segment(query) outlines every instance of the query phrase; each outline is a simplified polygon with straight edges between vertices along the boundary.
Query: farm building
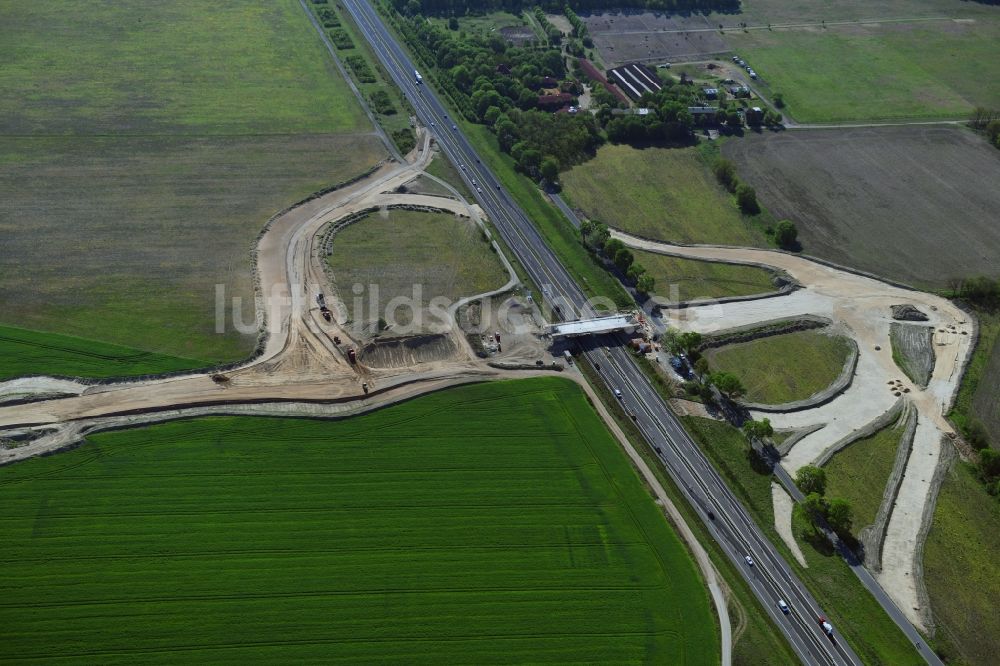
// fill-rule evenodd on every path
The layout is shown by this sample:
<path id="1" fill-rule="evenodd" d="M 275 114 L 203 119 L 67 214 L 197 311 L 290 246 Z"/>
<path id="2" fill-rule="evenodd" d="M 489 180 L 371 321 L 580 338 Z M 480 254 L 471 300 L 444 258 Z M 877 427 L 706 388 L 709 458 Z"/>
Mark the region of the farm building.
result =
<path id="1" fill-rule="evenodd" d="M 662 88 L 662 84 L 656 72 L 648 67 L 639 63 L 631 63 L 608 70 L 608 79 L 618 85 L 631 99 L 637 99 L 645 92 L 655 93 Z"/>
<path id="2" fill-rule="evenodd" d="M 570 105 L 574 99 L 573 95 L 569 93 L 559 93 L 557 94 L 549 94 L 539 95 L 537 104 L 540 109 L 545 110 L 555 110 Z"/>

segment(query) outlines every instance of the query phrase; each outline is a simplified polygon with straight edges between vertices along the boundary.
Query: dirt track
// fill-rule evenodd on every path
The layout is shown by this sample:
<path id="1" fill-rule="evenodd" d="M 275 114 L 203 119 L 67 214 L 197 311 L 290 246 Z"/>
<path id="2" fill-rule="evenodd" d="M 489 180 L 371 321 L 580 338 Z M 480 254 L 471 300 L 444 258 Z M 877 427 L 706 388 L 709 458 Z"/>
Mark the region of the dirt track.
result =
<path id="1" fill-rule="evenodd" d="M 615 231 L 613 235 L 634 248 L 676 256 L 766 266 L 784 271 L 805 287 L 789 295 L 735 303 L 704 305 L 669 311 L 670 323 L 682 329 L 709 333 L 776 319 L 811 314 L 829 318 L 849 332 L 859 346 L 859 357 L 853 383 L 844 393 L 822 406 L 794 412 L 764 414 L 777 429 L 819 428 L 795 442 L 781 463 L 793 475 L 798 469 L 821 458 L 824 453 L 857 436 L 856 431 L 885 414 L 901 399 L 912 403 L 919 415 L 912 454 L 905 470 L 895 509 L 889 519 L 879 580 L 916 625 L 925 627 L 925 618 L 918 599 L 919 548 L 918 537 L 925 513 L 933 509 L 934 491 L 931 482 L 942 455 L 944 440 L 955 432 L 944 416 L 952 404 L 971 345 L 973 326 L 964 312 L 946 299 L 930 294 L 906 289 L 788 253 L 758 249 L 703 246 L 678 246 L 640 239 Z M 890 343 L 891 305 L 911 303 L 930 317 L 928 323 L 935 328 L 933 340 L 936 361 L 926 389 L 911 382 L 893 362 Z"/>
<path id="2" fill-rule="evenodd" d="M 362 346 L 334 321 L 326 323 L 315 306 L 315 295 L 327 285 L 317 247 L 319 231 L 331 221 L 376 206 L 404 204 L 436 207 L 477 219 L 482 215 L 478 208 L 454 199 L 391 192 L 423 171 L 432 156 L 428 134 L 403 164 L 385 165 L 363 181 L 327 194 L 287 212 L 272 223 L 258 242 L 256 264 L 262 306 L 259 310 L 267 336 L 262 355 L 216 380 L 207 372 L 140 382 L 87 386 L 64 382 L 58 385 L 43 381 L 0 384 L 0 395 L 60 390 L 80 395 L 0 407 L 0 429 L 51 426 L 64 433 L 76 430 L 65 426 L 115 416 L 126 420 L 136 414 L 198 407 L 222 409 L 225 405 L 295 401 L 328 402 L 364 399 L 363 382 L 373 394 L 367 401 L 396 400 L 404 385 L 408 393 L 435 388 L 475 376 L 487 379 L 506 374 L 476 359 L 462 336 L 453 330 L 450 334 L 455 342 L 451 356 L 412 366 L 397 366 L 377 369 L 347 362 L 346 348 Z M 71 444 L 71 439 L 62 436 L 43 439 L 28 447 L 20 447 L 0 452 L 0 462 L 9 462 Z M 339 346 L 334 343 L 335 334 L 343 341 Z"/>

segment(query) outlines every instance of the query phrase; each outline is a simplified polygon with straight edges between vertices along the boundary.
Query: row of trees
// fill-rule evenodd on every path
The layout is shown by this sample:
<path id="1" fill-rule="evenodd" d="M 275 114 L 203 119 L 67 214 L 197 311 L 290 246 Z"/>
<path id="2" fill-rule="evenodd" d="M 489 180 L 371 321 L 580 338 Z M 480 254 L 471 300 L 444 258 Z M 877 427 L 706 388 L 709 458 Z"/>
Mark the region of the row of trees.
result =
<path id="1" fill-rule="evenodd" d="M 853 509 L 847 500 L 839 498 L 833 498 L 829 499 L 825 497 L 827 481 L 825 470 L 819 467 L 808 465 L 798 469 L 795 481 L 797 486 L 805 495 L 802 507 L 813 526 L 818 527 L 823 521 L 842 538 L 853 540 L 851 532 L 853 525 Z"/>
<path id="2" fill-rule="evenodd" d="M 1000 110 L 990 109 L 982 107 L 977 107 L 970 117 L 970 126 L 974 129 L 985 133 L 989 141 L 998 148 L 1000 148 Z"/>
<path id="3" fill-rule="evenodd" d="M 635 287 L 637 291 L 643 294 L 650 294 L 655 287 L 655 278 L 647 272 L 645 268 L 635 261 L 634 254 L 620 240 L 611 238 L 609 229 L 602 223 L 587 220 L 581 226 L 581 237 L 586 248 L 593 254 L 601 256 L 615 265 Z"/>
<path id="4" fill-rule="evenodd" d="M 713 166 L 713 171 L 717 179 L 727 190 L 735 195 L 737 203 L 743 213 L 749 215 L 759 214 L 761 210 L 757 198 L 755 189 L 738 178 L 735 166 L 732 162 L 724 158 L 718 158 Z M 789 220 L 780 220 L 769 230 L 776 244 L 783 249 L 795 250 L 799 249 L 797 226 Z"/>

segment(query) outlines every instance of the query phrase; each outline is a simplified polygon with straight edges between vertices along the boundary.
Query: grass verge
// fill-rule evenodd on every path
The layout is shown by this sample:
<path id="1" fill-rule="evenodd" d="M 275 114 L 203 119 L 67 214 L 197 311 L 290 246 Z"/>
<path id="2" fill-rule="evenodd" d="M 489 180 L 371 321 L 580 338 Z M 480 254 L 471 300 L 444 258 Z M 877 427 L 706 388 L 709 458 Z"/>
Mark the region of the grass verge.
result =
<path id="1" fill-rule="evenodd" d="M 830 386 L 841 373 L 850 352 L 850 346 L 845 339 L 815 330 L 807 330 L 766 337 L 705 350 L 704 354 L 713 370 L 732 373 L 740 378 L 746 388 L 745 397 L 748 401 L 765 404 L 778 404 L 804 399 Z"/>
<path id="2" fill-rule="evenodd" d="M 7 522 L 0 552 L 9 574 L 0 583 L 7 614 L 0 657 L 168 659 L 180 648 L 191 661 L 263 658 L 438 663 L 457 660 L 494 661 L 502 644 L 504 661 L 649 661 L 667 654 L 686 664 L 717 664 L 719 655 L 708 596 L 691 559 L 578 386 L 559 378 L 543 378 L 463 387 L 430 395 L 362 416 L 336 421 L 248 418 L 204 418 L 97 435 L 78 449 L 0 469 L 0 496 Z"/>

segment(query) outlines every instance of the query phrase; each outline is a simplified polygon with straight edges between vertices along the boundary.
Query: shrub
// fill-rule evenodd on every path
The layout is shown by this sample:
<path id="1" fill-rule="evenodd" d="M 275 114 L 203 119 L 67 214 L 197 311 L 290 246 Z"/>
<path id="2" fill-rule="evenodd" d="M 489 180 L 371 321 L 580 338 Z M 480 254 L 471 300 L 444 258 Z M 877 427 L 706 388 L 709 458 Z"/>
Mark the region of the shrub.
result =
<path id="1" fill-rule="evenodd" d="M 736 196 L 737 202 L 742 212 L 749 215 L 755 215 L 761 212 L 757 201 L 755 189 L 747 184 L 739 184 L 736 188 Z"/>
<path id="2" fill-rule="evenodd" d="M 416 139 L 411 129 L 407 128 L 403 128 L 393 132 L 392 135 L 393 142 L 396 144 L 397 148 L 401 153 L 405 154 L 412 150 L 416 144 Z"/>
<path id="3" fill-rule="evenodd" d="M 384 115 L 391 115 L 397 112 L 387 91 L 382 88 L 373 92 L 370 97 L 373 109 L 378 113 Z"/>
<path id="4" fill-rule="evenodd" d="M 349 35 L 343 28 L 337 28 L 329 31 L 330 38 L 338 50 L 343 50 L 353 48 L 354 44 Z"/>
<path id="5" fill-rule="evenodd" d="M 374 74 L 365 59 L 359 55 L 348 55 L 345 59 L 349 67 L 353 72 L 358 81 L 364 83 L 372 83 L 376 81 Z"/>
<path id="6" fill-rule="evenodd" d="M 786 249 L 794 249 L 797 245 L 797 228 L 790 220 L 781 220 L 776 226 L 774 236 L 775 240 L 779 247 Z"/>
<path id="7" fill-rule="evenodd" d="M 730 161 L 724 158 L 719 158 L 713 166 L 713 171 L 717 179 L 729 192 L 734 192 L 739 182 L 736 174 L 735 165 Z"/>

